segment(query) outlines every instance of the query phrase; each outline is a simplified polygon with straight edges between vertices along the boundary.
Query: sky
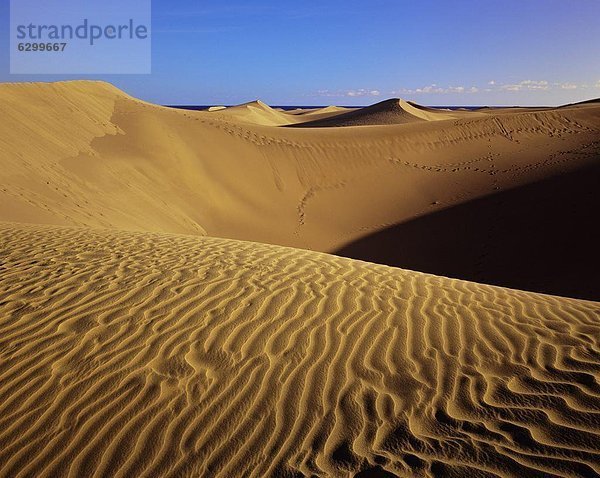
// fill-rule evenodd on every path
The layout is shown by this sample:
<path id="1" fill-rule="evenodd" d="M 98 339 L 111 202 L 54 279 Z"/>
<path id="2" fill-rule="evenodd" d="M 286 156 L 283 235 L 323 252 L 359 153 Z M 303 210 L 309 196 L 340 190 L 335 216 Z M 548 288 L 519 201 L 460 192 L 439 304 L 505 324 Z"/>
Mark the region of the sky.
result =
<path id="1" fill-rule="evenodd" d="M 99 79 L 111 82 L 131 95 L 160 104 L 230 105 L 260 99 L 272 105 L 367 105 L 393 97 L 400 97 L 428 105 L 557 105 L 600 97 L 600 0 L 250 0 L 212 1 L 152 0 L 152 73 L 144 75 L 10 75 L 9 70 L 9 0 L 0 0 L 0 81 L 53 81 L 69 79 Z"/>

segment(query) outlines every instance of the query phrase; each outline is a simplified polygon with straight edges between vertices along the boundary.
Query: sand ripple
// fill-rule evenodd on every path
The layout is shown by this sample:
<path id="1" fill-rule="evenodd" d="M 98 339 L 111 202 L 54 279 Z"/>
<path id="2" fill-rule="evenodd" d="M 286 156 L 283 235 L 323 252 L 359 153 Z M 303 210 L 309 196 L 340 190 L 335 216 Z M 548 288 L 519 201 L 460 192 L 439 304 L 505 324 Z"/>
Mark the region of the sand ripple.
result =
<path id="1" fill-rule="evenodd" d="M 393 476 L 597 476 L 600 471 L 600 304 L 528 293 L 443 278 L 288 248 L 210 238 L 143 233 L 109 232 L 4 223 L 0 225 L 0 477 L 113 476 L 350 476 L 362 472 Z"/>

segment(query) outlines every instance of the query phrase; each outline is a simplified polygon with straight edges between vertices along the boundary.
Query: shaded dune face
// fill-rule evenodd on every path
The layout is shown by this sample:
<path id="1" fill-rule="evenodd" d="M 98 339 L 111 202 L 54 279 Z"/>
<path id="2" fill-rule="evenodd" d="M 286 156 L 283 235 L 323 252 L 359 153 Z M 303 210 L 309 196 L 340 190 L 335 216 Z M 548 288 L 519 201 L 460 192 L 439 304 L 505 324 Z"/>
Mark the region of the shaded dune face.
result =
<path id="1" fill-rule="evenodd" d="M 529 293 L 443 278 L 294 249 L 221 239 L 150 233 L 131 233 L 2 223 L 0 233 L 0 476 L 218 476 L 596 476 L 600 471 L 600 304 Z"/>
<path id="2" fill-rule="evenodd" d="M 330 127 L 351 126 L 382 125 L 403 124 L 424 121 L 438 121 L 458 118 L 466 114 L 459 112 L 453 112 L 446 110 L 437 110 L 420 106 L 400 99 L 390 99 L 367 107 L 339 114 L 329 118 L 307 121 L 289 126 L 302 127 Z M 478 113 L 467 113 L 471 117 L 476 117 Z"/>
<path id="3" fill-rule="evenodd" d="M 600 180 L 600 164 L 471 201 L 394 226 L 355 241 L 338 250 L 337 255 L 450 277 L 458 277 L 471 281 L 551 294 L 600 301 L 600 257 L 598 253 L 600 230 L 596 225 L 600 209 L 600 196 L 597 191 Z"/>

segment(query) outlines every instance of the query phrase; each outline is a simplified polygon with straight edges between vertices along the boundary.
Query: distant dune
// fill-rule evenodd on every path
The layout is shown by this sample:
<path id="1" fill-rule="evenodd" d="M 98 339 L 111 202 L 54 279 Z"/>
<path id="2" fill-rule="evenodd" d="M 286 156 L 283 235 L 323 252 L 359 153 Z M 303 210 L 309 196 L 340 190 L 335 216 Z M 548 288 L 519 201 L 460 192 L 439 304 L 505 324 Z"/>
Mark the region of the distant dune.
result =
<path id="1" fill-rule="evenodd" d="M 259 100 L 236 106 L 226 108 L 219 110 L 227 119 L 234 120 L 244 123 L 272 126 L 286 125 L 294 122 L 294 117 L 286 114 L 285 112 L 274 109 Z"/>
<path id="2" fill-rule="evenodd" d="M 600 301 L 600 291 L 597 218 L 600 207 L 600 103 L 593 101 L 556 108 L 484 108 L 474 111 L 437 110 L 394 98 L 360 110 L 334 107 L 284 111 L 258 101 L 205 112 L 168 108 L 140 101 L 103 82 L 78 81 L 0 85 L 0 477 L 459 477 L 600 476 Z"/>
<path id="3" fill-rule="evenodd" d="M 272 108 L 259 100 L 227 108 L 221 107 L 213 111 L 220 111 L 222 119 L 232 120 L 243 123 L 248 123 L 267 126 L 284 126 L 295 125 L 307 122 L 311 122 L 333 117 L 346 113 L 349 109 L 332 106 L 307 110 L 300 109 L 288 111 L 278 108 Z"/>
<path id="4" fill-rule="evenodd" d="M 454 111 L 429 108 L 399 99 L 390 99 L 371 106 L 339 114 L 325 119 L 320 119 L 301 123 L 294 125 L 301 127 L 323 127 L 346 126 L 365 126 L 412 123 L 420 121 L 439 121 L 451 119 L 456 119 L 467 115 L 471 118 L 478 117 L 477 113 L 466 111 Z"/>
<path id="5" fill-rule="evenodd" d="M 276 246 L 188 236 L 5 224 L 0 227 L 2 271 L 0 287 L 0 476 L 140 476 L 233 476 L 594 476 L 600 472 L 600 383 L 600 304 L 508 290 Z"/>

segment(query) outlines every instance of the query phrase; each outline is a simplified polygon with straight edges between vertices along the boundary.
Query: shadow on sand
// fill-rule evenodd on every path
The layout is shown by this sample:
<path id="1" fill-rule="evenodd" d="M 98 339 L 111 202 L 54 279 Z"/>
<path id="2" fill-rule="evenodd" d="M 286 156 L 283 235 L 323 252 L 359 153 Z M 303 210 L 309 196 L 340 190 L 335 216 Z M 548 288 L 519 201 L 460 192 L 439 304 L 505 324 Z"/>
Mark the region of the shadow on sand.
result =
<path id="1" fill-rule="evenodd" d="M 442 210 L 378 232 L 349 244 L 334 253 L 337 255 L 450 277 L 542 293 L 600 301 L 600 164 L 591 168 L 575 171 Z"/>

